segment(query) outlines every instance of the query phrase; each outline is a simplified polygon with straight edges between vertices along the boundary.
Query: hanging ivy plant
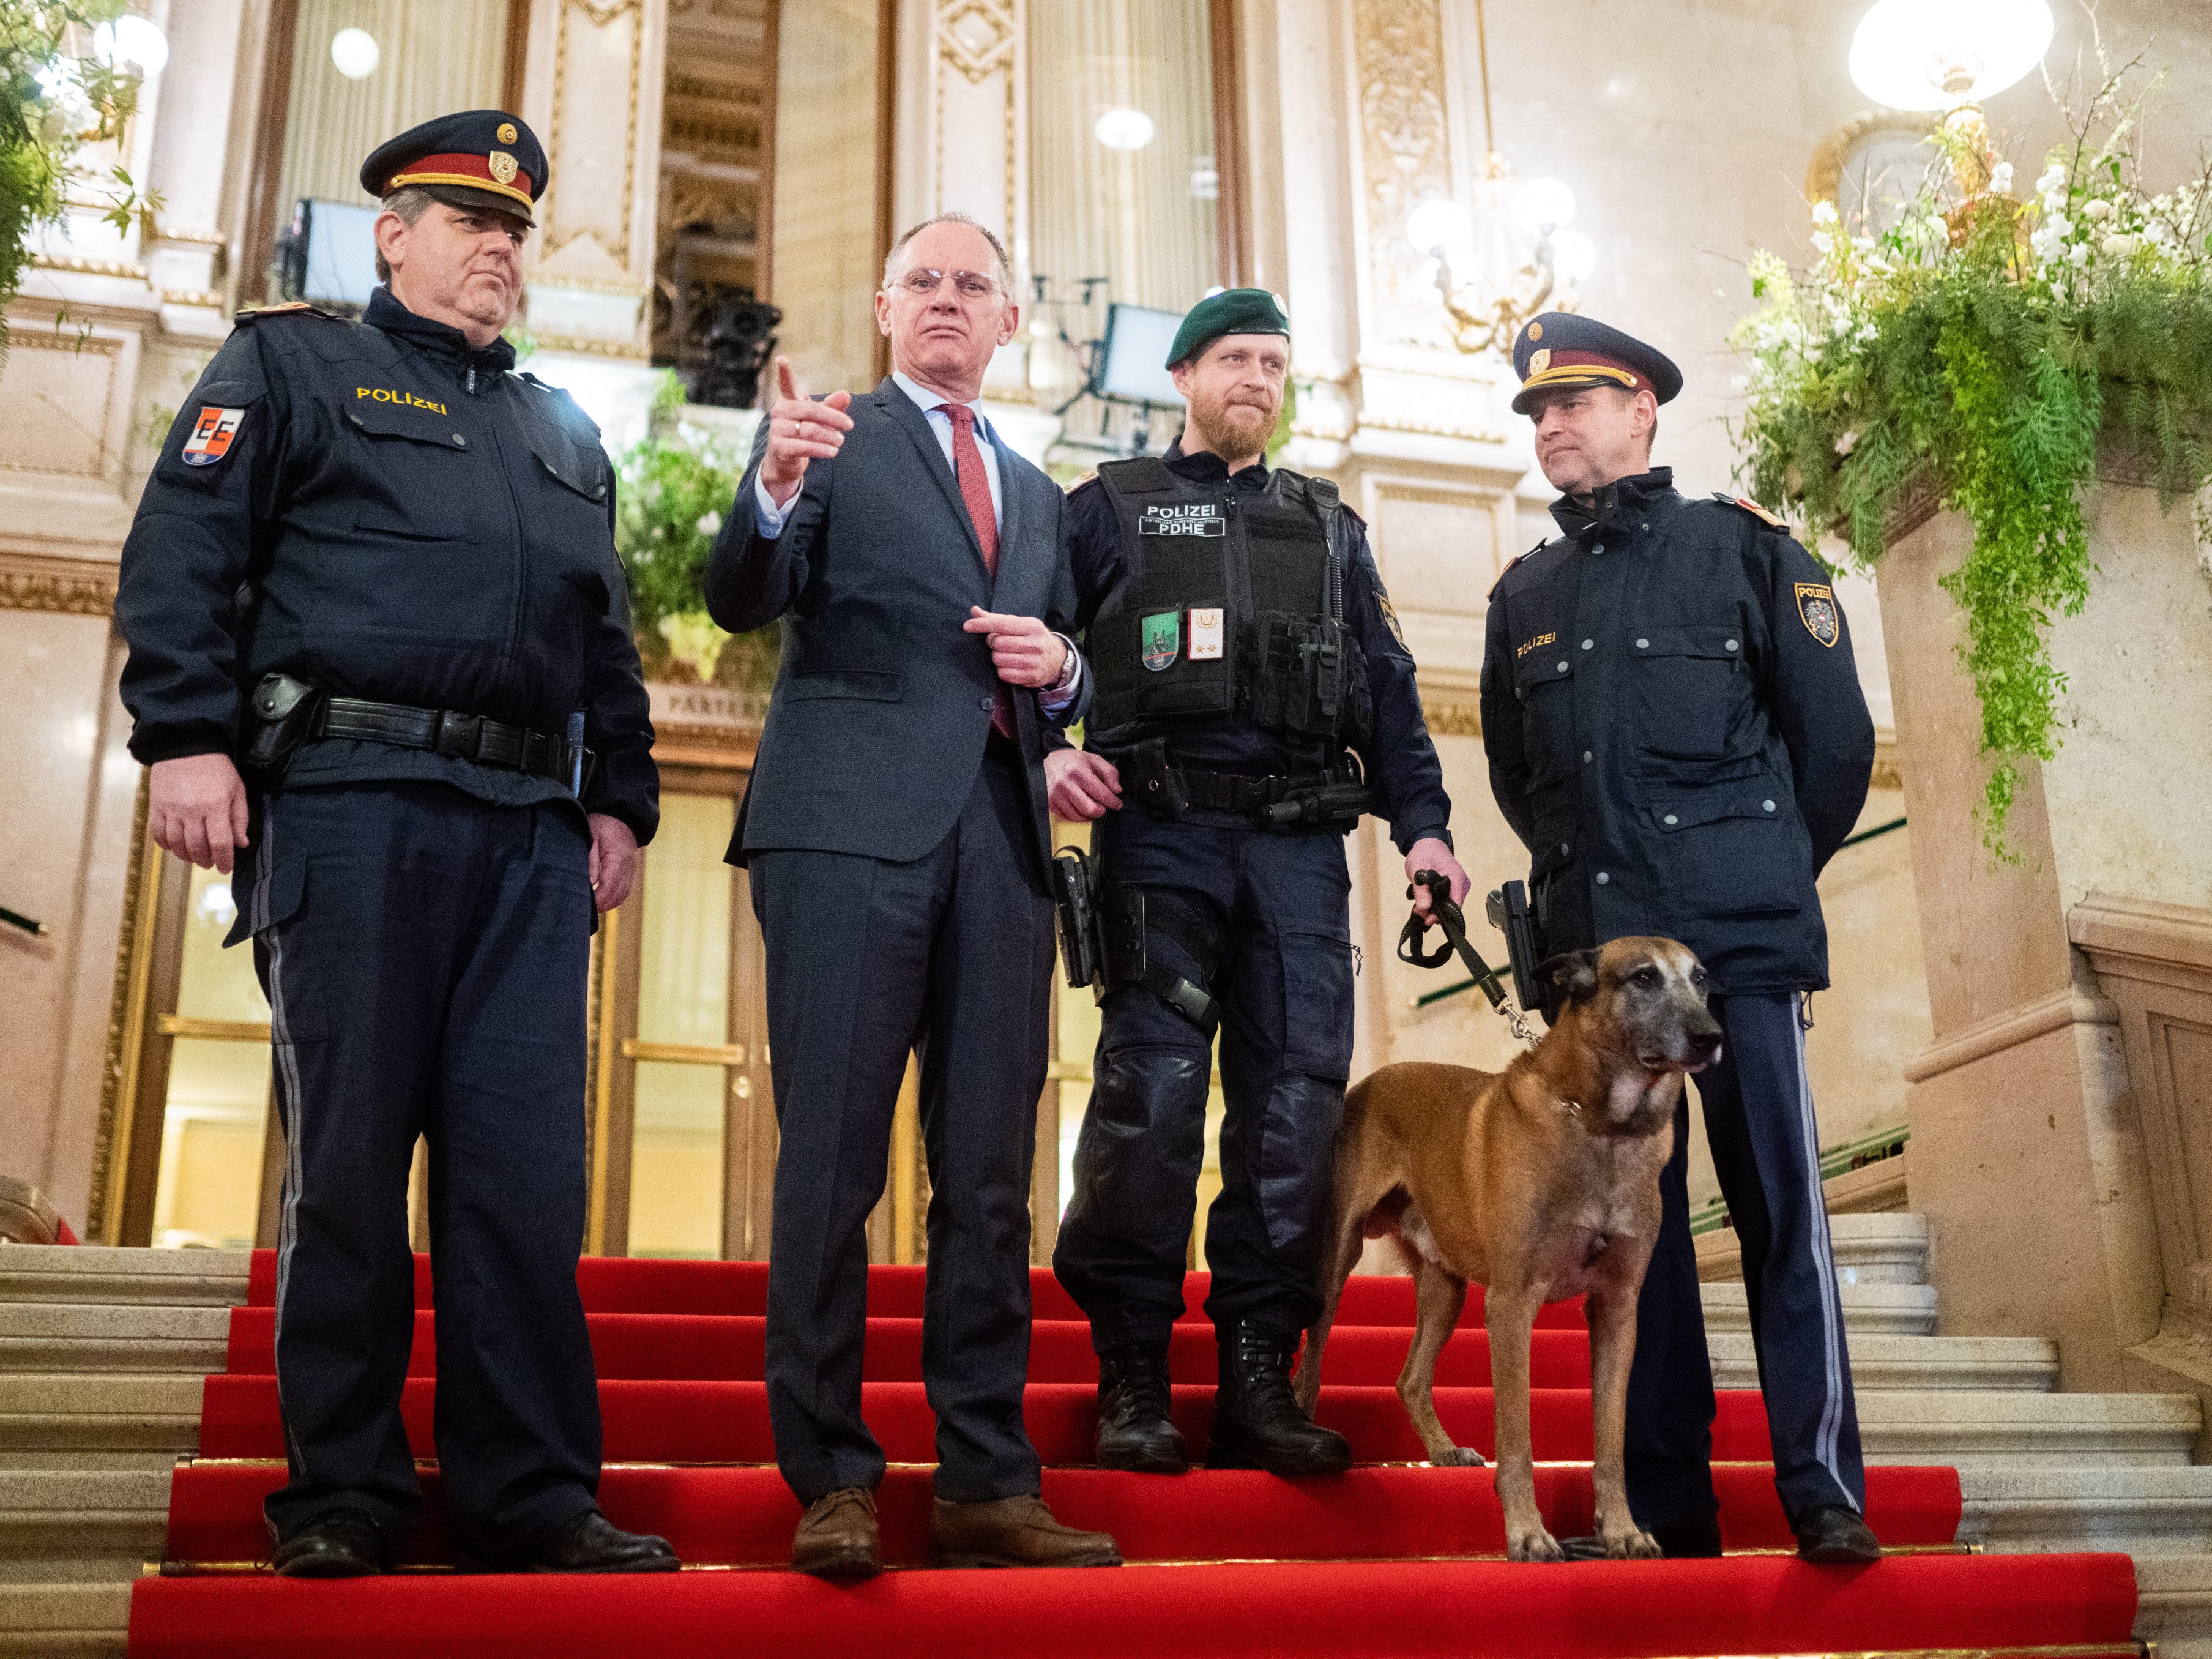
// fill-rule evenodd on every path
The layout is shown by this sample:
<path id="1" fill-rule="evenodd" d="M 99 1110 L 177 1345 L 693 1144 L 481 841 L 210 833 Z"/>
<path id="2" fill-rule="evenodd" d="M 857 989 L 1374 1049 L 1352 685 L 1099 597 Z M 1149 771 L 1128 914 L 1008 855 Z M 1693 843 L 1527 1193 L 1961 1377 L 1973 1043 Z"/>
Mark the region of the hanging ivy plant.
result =
<path id="1" fill-rule="evenodd" d="M 139 82 L 136 71 L 126 65 L 103 62 L 94 49 L 94 31 L 126 11 L 126 0 L 0 0 L 0 307 L 15 300 L 31 258 L 30 241 L 40 229 L 58 224 L 73 194 L 80 203 L 95 191 L 104 194 L 103 217 L 126 233 L 137 216 L 157 205 L 119 166 L 98 179 L 78 173 L 73 162 L 85 145 L 115 138 L 136 110 Z M 0 317 L 0 350 L 7 341 L 5 317 Z"/>
<path id="2" fill-rule="evenodd" d="M 1942 580 L 1967 622 L 1962 655 L 1980 700 L 1982 752 L 1994 760 L 1981 811 L 1985 843 L 1998 856 L 2024 761 L 2054 757 L 2057 702 L 2066 684 L 2047 647 L 2049 623 L 2081 610 L 2093 574 L 2081 503 L 2102 440 L 2118 438 L 2142 454 L 2169 501 L 2212 480 L 2203 435 L 2212 426 L 2212 169 L 2182 188 L 2154 196 L 2142 185 L 2133 143 L 2145 100 L 2123 101 L 2118 76 L 2107 79 L 2022 203 L 2011 195 L 2013 167 L 1994 159 L 1978 130 L 1939 130 L 1940 160 L 1887 230 L 1840 226 L 1832 204 L 1814 207 L 1814 264 L 1800 272 L 1764 252 L 1751 265 L 1758 311 L 1738 325 L 1731 342 L 1747 360 L 1739 477 L 1761 502 L 1841 533 L 1855 562 L 1871 569 L 1883 553 L 1885 529 L 1909 490 L 1926 487 L 1973 524 L 1975 544 L 1962 566 Z"/>

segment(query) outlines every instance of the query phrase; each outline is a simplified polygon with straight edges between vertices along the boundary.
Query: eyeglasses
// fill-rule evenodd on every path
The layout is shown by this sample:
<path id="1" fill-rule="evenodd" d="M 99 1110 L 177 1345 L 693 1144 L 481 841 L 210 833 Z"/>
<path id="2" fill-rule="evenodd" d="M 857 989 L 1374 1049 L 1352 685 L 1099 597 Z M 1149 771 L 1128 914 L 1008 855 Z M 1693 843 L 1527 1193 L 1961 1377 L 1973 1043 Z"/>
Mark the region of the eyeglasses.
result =
<path id="1" fill-rule="evenodd" d="M 949 279 L 961 300 L 973 301 L 988 298 L 999 292 L 999 284 L 993 276 L 966 270 L 946 272 L 936 270 L 917 269 L 907 271 L 897 279 L 897 286 L 916 298 L 926 299 L 933 295 L 943 283 Z"/>

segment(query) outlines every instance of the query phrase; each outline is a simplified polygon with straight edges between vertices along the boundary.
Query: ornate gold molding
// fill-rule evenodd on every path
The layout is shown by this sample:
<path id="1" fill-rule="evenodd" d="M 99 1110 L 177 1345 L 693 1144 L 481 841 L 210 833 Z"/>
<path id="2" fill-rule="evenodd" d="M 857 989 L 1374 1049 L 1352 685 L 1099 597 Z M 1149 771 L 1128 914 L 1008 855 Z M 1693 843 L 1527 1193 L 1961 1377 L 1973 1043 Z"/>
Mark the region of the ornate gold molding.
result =
<path id="1" fill-rule="evenodd" d="M 9 343 L 14 349 L 61 352 L 108 360 L 106 393 L 97 424 L 79 428 L 93 438 L 96 449 L 91 468 L 38 467 L 11 460 L 0 460 L 0 471 L 27 472 L 95 480 L 106 479 L 110 459 L 109 441 L 122 343 L 119 337 L 92 334 L 88 326 L 80 326 L 73 332 L 62 332 L 62 314 L 58 313 L 54 330 L 34 330 L 19 327 L 10 331 Z"/>
<path id="2" fill-rule="evenodd" d="M 0 553 L 0 610 L 34 611 L 73 615 L 105 617 L 112 614 L 117 583 L 116 566 L 96 561 Z"/>
<path id="3" fill-rule="evenodd" d="M 1453 194 L 1441 0 L 1357 0 L 1354 9 L 1354 70 L 1358 87 L 1367 219 L 1369 272 L 1379 330 L 1386 338 L 1439 343 L 1438 309 L 1419 280 L 1425 257 L 1407 239 L 1407 216 L 1420 201 Z"/>
<path id="4" fill-rule="evenodd" d="M 1423 695 L 1421 702 L 1425 724 L 1431 736 L 1481 737 L 1482 731 L 1479 698 Z"/>
<path id="5" fill-rule="evenodd" d="M 1924 113 L 1885 110 L 1861 112 L 1822 137 L 1808 161 L 1804 188 L 1808 202 L 1837 202 L 1844 169 L 1853 149 L 1867 138 L 1885 132 L 1923 138 L 1935 130 L 1936 116 Z"/>
<path id="6" fill-rule="evenodd" d="M 180 244 L 227 248 L 228 238 L 222 230 L 174 228 L 161 225 L 154 231 L 149 240 Z"/>
<path id="7" fill-rule="evenodd" d="M 623 192 L 618 246 L 605 249 L 618 264 L 629 265 L 636 185 L 636 137 L 647 18 L 643 0 L 562 0 L 556 24 L 555 76 L 547 148 L 550 155 L 561 153 L 568 70 L 570 20 L 580 11 L 593 27 L 604 29 L 627 14 L 635 13 L 629 51 L 629 80 L 623 154 Z M 550 258 L 583 235 L 606 245 L 595 230 L 587 228 L 561 238 L 555 235 L 555 216 L 563 204 L 550 190 L 543 257 Z"/>
<path id="8" fill-rule="evenodd" d="M 646 348 L 633 342 L 602 339 L 587 337 L 541 334 L 534 336 L 538 349 L 602 357 L 620 361 L 648 363 L 651 356 Z"/>
<path id="9" fill-rule="evenodd" d="M 1495 445 L 1505 445 L 1508 437 L 1502 431 L 1454 422 L 1431 421 L 1363 411 L 1358 423 L 1363 429 L 1405 432 Z"/>
<path id="10" fill-rule="evenodd" d="M 533 274 L 526 279 L 528 288 L 615 296 L 639 300 L 647 297 L 651 292 L 650 285 L 641 283 L 588 278 L 553 274 Z"/>
<path id="11" fill-rule="evenodd" d="M 1003 219 L 1000 234 L 1011 247 L 1014 242 L 1017 218 L 1016 183 L 1018 137 L 1017 117 L 1019 35 L 1012 0 L 937 0 L 933 32 L 935 61 L 932 68 L 934 102 L 933 212 L 945 210 L 945 94 L 947 69 L 957 70 L 971 85 L 979 86 L 994 76 L 1003 79 Z"/>
<path id="12" fill-rule="evenodd" d="M 193 290 L 164 289 L 160 296 L 164 304 L 191 307 L 221 310 L 223 305 L 222 295 L 215 290 Z"/>
<path id="13" fill-rule="evenodd" d="M 121 1212 L 115 1167 L 120 1147 L 125 1159 L 136 1097 L 151 962 L 160 855 L 152 849 L 147 832 L 149 803 L 148 775 L 142 770 L 137 793 L 103 1062 L 101 1095 L 97 1121 L 85 1237 L 88 1242 L 114 1244 Z"/>
<path id="14" fill-rule="evenodd" d="M 64 272 L 146 281 L 149 274 L 145 265 L 135 262 L 91 258 L 80 256 L 40 252 L 33 254 L 32 263 L 37 268 Z"/>

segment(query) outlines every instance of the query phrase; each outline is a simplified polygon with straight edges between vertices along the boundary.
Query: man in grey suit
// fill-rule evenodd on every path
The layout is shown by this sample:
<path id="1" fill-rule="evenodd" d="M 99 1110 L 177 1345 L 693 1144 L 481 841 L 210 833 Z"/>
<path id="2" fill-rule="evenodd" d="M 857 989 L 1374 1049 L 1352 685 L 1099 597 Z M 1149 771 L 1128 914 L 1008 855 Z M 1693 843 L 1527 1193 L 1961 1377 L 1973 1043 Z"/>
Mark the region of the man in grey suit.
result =
<path id="1" fill-rule="evenodd" d="M 1028 1203 L 1036 1107 L 1045 1081 L 1053 935 L 1040 720 L 1071 721 L 1088 700 L 1082 661 L 1063 635 L 1075 606 L 1060 489 L 997 439 L 976 407 L 986 367 L 1019 324 L 1004 247 L 975 222 L 954 214 L 910 230 L 892 251 L 875 305 L 896 371 L 870 394 L 805 398 L 787 362 L 708 574 L 709 611 L 732 632 L 783 620 L 782 662 L 730 858 L 747 867 L 765 944 L 772 1072 L 781 1134 L 770 1249 L 766 1377 L 781 1469 L 805 1510 L 794 1538 L 793 1566 L 824 1576 L 864 1576 L 881 1565 L 872 1498 L 885 1458 L 860 1415 L 867 1215 L 884 1191 L 892 1113 L 909 1050 L 921 1060 L 921 1129 L 932 1183 L 922 1363 L 938 1430 L 931 1559 L 943 1565 L 1117 1565 L 1113 1540 L 1058 1525 L 1039 1498 L 1039 1463 L 1022 1419 L 1030 1333 Z"/>

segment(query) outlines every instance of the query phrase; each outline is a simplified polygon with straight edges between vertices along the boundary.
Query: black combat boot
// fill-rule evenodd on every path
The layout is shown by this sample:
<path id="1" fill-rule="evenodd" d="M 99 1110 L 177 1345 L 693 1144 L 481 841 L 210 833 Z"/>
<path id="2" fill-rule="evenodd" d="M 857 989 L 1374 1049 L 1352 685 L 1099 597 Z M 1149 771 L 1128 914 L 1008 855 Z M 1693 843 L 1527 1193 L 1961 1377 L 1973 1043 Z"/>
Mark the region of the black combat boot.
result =
<path id="1" fill-rule="evenodd" d="M 1289 1374 L 1300 1337 L 1242 1321 L 1218 1331 L 1219 1378 L 1214 1420 L 1207 1450 L 1207 1467 L 1213 1468 L 1260 1468 L 1281 1476 L 1330 1475 L 1344 1473 L 1352 1462 L 1349 1444 L 1341 1435 L 1315 1425 L 1298 1407 L 1292 1395 Z"/>
<path id="2" fill-rule="evenodd" d="M 1128 1344 L 1110 1349 L 1099 1355 L 1099 1423 L 1097 1438 L 1097 1460 L 1101 1468 L 1161 1474 L 1182 1474 L 1189 1467 L 1184 1438 L 1170 1419 L 1169 1350 L 1167 1345 Z"/>

